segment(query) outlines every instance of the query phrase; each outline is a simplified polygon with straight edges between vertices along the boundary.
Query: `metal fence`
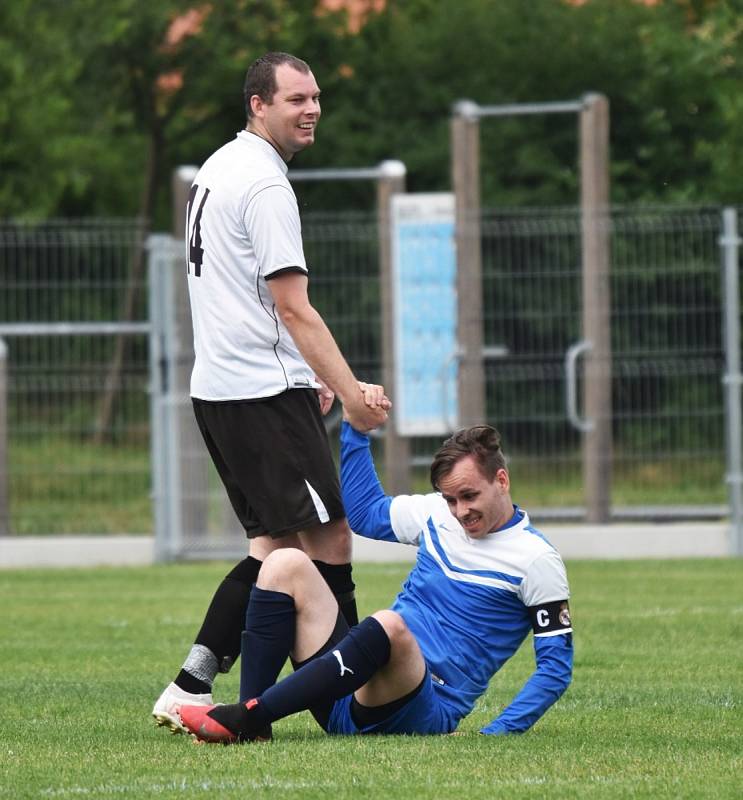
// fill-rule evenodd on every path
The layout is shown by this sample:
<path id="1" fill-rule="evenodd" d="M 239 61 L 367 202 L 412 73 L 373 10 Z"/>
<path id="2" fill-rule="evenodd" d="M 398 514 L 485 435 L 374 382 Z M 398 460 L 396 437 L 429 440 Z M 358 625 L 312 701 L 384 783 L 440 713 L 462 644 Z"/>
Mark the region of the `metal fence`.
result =
<path id="1" fill-rule="evenodd" d="M 0 227 L 0 334 L 9 346 L 7 369 L 7 482 L 10 533 L 151 531 L 151 489 L 154 482 L 162 526 L 172 538 L 164 556 L 224 555 L 244 551 L 244 540 L 226 506 L 221 486 L 201 453 L 179 451 L 181 435 L 168 414 L 191 415 L 188 398 L 162 378 L 163 366 L 179 358 L 161 324 L 153 373 L 148 365 L 145 277 L 129 279 L 142 232 L 137 223 L 96 224 L 62 223 L 42 226 Z M 613 518 L 723 517 L 727 511 L 723 328 L 725 294 L 722 287 L 719 208 L 614 209 L 610 220 L 613 478 L 610 490 Z M 485 362 L 487 418 L 500 429 L 510 458 L 515 498 L 537 519 L 582 517 L 581 433 L 566 411 L 566 355 L 581 336 L 581 245 L 579 212 L 574 209 L 487 211 L 481 217 L 484 343 L 497 357 Z M 328 323 L 357 375 L 377 382 L 383 375 L 377 215 L 341 213 L 303 218 L 303 236 L 311 272 L 310 297 Z M 118 322 L 133 290 L 137 333 L 129 335 L 120 368 L 112 371 L 119 336 L 89 335 L 9 335 L 12 326 L 32 322 Z M 175 473 L 190 465 L 209 472 L 190 500 L 203 506 L 205 523 L 186 531 L 191 514 L 173 516 L 162 510 L 184 491 Z M 177 315 L 162 306 L 173 301 L 172 282 L 183 281 L 180 242 L 158 260 L 159 291 L 153 310 L 157 324 Z M 426 489 L 426 464 L 439 439 L 412 439 L 413 489 Z M 168 475 L 150 478 L 150 389 L 159 391 L 162 415 L 153 458 L 157 470 L 170 469 Z M 107 418 L 102 412 L 111 396 L 116 400 Z"/>
<path id="2" fill-rule="evenodd" d="M 721 212 L 713 209 L 620 209 L 613 212 L 610 224 L 610 259 L 613 476 L 611 491 L 612 516 L 722 516 L 726 502 L 722 330 L 723 304 L 720 262 Z M 566 357 L 570 347 L 581 339 L 581 286 L 580 219 L 576 211 L 487 212 L 482 221 L 485 343 L 507 345 L 508 356 L 487 366 L 488 418 L 500 427 L 513 458 L 516 486 L 525 481 L 528 503 L 546 513 L 581 516 L 581 434 L 566 412 Z"/>
<path id="3" fill-rule="evenodd" d="M 0 226 L 0 338 L 5 344 L 5 390 L 0 397 L 0 416 L 4 417 L 6 434 L 0 438 L 0 526 L 12 534 L 151 532 L 147 329 L 148 309 L 142 246 L 145 227 L 137 220 L 60 220 L 40 223 L 5 223 Z"/>

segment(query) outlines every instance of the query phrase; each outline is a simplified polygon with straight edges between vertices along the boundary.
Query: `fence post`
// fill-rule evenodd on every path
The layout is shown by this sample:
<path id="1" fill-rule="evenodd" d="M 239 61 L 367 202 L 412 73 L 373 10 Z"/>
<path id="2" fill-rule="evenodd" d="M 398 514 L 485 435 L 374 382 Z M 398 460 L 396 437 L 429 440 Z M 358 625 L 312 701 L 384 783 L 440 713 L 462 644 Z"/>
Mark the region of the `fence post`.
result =
<path id="1" fill-rule="evenodd" d="M 725 390 L 726 416 L 727 466 L 726 482 L 728 486 L 730 513 L 730 554 L 736 556 L 743 556 L 743 458 L 741 453 L 743 428 L 741 417 L 741 354 L 740 331 L 739 252 L 741 241 L 738 232 L 737 210 L 733 208 L 724 208 L 723 213 L 723 233 L 720 238 L 723 271 L 722 282 L 722 295 L 724 299 L 724 348 L 726 363 L 726 372 L 723 378 Z"/>
<path id="2" fill-rule="evenodd" d="M 459 363 L 458 379 L 459 427 L 482 423 L 486 421 L 485 383 L 483 366 L 482 283 L 479 115 L 477 107 L 472 101 L 462 100 L 456 104 L 451 122 L 452 183 L 456 199 L 455 226 L 457 270 L 457 295 Z"/>
<path id="3" fill-rule="evenodd" d="M 393 195 L 405 192 L 405 165 L 398 161 L 387 161 L 380 164 L 380 173 L 377 183 L 377 208 L 380 273 L 380 299 L 382 323 L 382 381 L 388 395 L 395 402 L 397 396 L 395 378 L 394 329 L 392 274 L 392 246 L 391 203 Z M 385 427 L 384 434 L 385 488 L 390 495 L 410 493 L 410 446 L 408 438 L 399 435 L 391 420 Z"/>
<path id="4" fill-rule="evenodd" d="M 8 487 L 8 455 L 7 450 L 8 446 L 7 429 L 7 397 L 8 393 L 7 376 L 7 346 L 4 340 L 0 337 L 0 536 L 7 536 L 10 532 L 9 496 Z"/>
<path id="5" fill-rule="evenodd" d="M 146 243 L 148 280 L 148 312 L 150 324 L 149 343 L 150 440 L 151 444 L 151 476 L 154 529 L 154 555 L 156 561 L 168 561 L 177 554 L 177 542 L 173 537 L 177 532 L 171 518 L 173 504 L 169 489 L 171 458 L 178 459 L 177 441 L 174 451 L 167 436 L 169 411 L 168 402 L 172 375 L 167 356 L 169 348 L 167 339 L 172 317 L 172 302 L 168 295 L 171 284 L 173 239 L 167 234 L 154 234 L 149 236 Z"/>
<path id="6" fill-rule="evenodd" d="M 176 338 L 174 360 L 173 384 L 170 389 L 177 411 L 177 432 L 180 454 L 180 516 L 182 525 L 188 528 L 180 533 L 186 540 L 195 535 L 203 535 L 207 530 L 208 508 L 208 455 L 196 423 L 190 400 L 190 378 L 194 360 L 193 332 L 187 282 L 184 262 L 182 270 L 176 269 L 174 291 L 175 309 L 174 318 Z M 174 171 L 172 181 L 172 204 L 173 234 L 176 242 L 184 242 L 185 232 L 185 212 L 188 194 L 197 170 L 196 166 L 181 166 Z M 176 259 L 175 264 L 180 266 L 180 260 Z"/>
<path id="7" fill-rule="evenodd" d="M 608 162 L 609 142 L 609 102 L 603 95 L 591 94 L 585 97 L 580 115 L 580 141 L 582 250 L 583 339 L 591 342 L 592 348 L 586 355 L 584 379 L 584 414 L 594 424 L 583 435 L 583 475 L 587 522 L 605 523 L 609 520 L 612 464 L 611 328 L 610 321 L 609 192 Z"/>

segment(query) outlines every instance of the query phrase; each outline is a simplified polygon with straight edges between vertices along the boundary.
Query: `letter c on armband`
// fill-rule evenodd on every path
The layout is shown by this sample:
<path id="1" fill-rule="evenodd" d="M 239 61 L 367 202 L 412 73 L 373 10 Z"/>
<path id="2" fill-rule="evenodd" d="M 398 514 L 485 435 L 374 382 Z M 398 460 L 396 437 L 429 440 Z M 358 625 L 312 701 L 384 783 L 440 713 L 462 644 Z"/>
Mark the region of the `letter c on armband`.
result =
<path id="1" fill-rule="evenodd" d="M 570 616 L 568 600 L 560 600 L 541 604 L 528 609 L 535 637 L 540 636 L 552 636 L 573 631 Z"/>

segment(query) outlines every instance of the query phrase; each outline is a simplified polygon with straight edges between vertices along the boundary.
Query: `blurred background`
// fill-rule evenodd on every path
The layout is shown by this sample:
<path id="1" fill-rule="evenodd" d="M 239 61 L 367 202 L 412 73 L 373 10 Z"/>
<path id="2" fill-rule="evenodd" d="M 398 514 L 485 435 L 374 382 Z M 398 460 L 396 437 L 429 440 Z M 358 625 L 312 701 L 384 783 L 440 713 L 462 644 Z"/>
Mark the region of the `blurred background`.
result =
<path id="1" fill-rule="evenodd" d="M 476 239 L 478 317 L 482 413 L 503 435 L 517 498 L 537 522 L 682 521 L 740 525 L 740 406 L 738 361 L 740 302 L 738 276 L 737 208 L 743 200 L 743 4 L 737 0 L 229 0 L 218 3 L 123 0 L 5 0 L 0 11 L 0 534 L 10 537 L 62 534 L 159 534 L 158 558 L 221 556 L 244 550 L 244 540 L 188 421 L 187 378 L 190 366 L 183 274 L 180 166 L 198 164 L 245 125 L 241 84 L 248 64 L 268 49 L 292 52 L 309 62 L 322 90 L 323 114 L 314 146 L 292 160 L 311 280 L 311 295 L 359 377 L 395 385 L 395 337 L 403 321 L 393 305 L 395 235 L 379 178 L 362 172 L 392 159 L 404 165 L 392 192 L 449 193 L 457 189 L 458 216 L 447 236 L 461 271 L 468 236 Z M 586 337 L 586 215 L 583 112 L 588 93 L 607 99 L 606 199 L 593 197 L 591 224 L 604 252 L 595 267 L 606 305 L 604 350 L 592 357 L 609 390 L 598 420 L 586 413 L 584 358 L 569 350 Z M 426 463 L 451 419 L 428 435 L 388 431 L 375 440 L 382 478 L 390 489 L 426 491 Z M 454 106 L 464 98 L 487 108 L 572 101 L 575 113 L 510 114 L 477 121 L 476 177 L 456 177 Z M 439 354 L 435 336 L 428 351 L 456 371 L 467 365 L 457 352 Z M 602 430 L 592 467 L 585 453 L 593 422 Z M 342 178 L 306 179 L 320 169 L 350 171 Z M 740 552 L 740 530 L 729 535 L 729 550 Z M 586 489 L 597 470 L 601 486 Z"/>

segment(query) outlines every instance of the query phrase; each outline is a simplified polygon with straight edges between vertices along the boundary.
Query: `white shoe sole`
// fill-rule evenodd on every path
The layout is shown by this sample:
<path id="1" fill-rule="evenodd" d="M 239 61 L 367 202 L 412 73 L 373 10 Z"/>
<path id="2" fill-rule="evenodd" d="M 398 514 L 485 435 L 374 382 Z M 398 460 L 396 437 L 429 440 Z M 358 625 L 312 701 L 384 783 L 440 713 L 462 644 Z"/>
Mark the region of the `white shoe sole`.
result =
<path id="1" fill-rule="evenodd" d="M 167 712 L 153 712 L 153 717 L 157 726 L 160 727 L 164 727 L 171 731 L 172 734 L 188 734 L 189 732 L 182 724 L 180 721 Z"/>

